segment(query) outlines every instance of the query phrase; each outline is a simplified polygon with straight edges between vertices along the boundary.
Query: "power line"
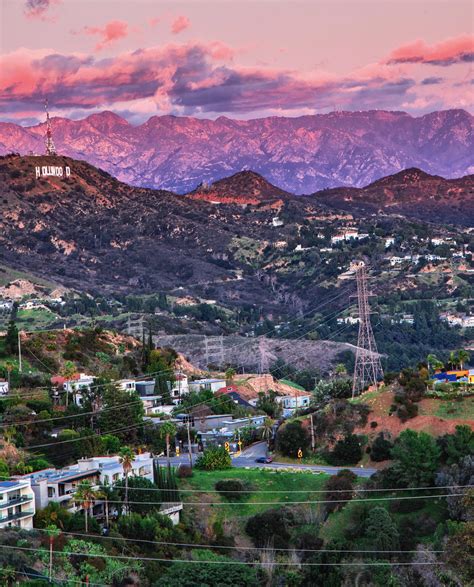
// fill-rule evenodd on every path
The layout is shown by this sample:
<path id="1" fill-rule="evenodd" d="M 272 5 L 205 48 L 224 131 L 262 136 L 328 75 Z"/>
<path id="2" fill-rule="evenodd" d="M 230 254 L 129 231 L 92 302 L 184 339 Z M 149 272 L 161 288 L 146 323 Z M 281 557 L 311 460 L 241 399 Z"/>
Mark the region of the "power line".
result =
<path id="1" fill-rule="evenodd" d="M 300 567 L 305 566 L 379 566 L 420 565 L 442 565 L 445 563 L 439 562 L 392 562 L 384 561 L 379 562 L 371 561 L 367 562 L 357 561 L 352 562 L 324 563 L 292 562 L 274 561 L 271 565 L 292 566 Z M 240 565 L 259 565 L 266 566 L 260 561 L 256 561 L 252 562 L 248 561 L 206 561 L 191 559 L 172 559 L 152 557 L 145 557 L 140 555 L 138 560 L 150 562 L 183 563 L 197 564 Z M 137 556 L 116 555 L 92 553 L 81 553 L 77 552 L 53 550 L 53 554 L 61 555 L 96 558 L 114 559 L 133 560 L 137 561 Z M 37 548 L 1 544 L 0 548 L 39 552 Z"/>
<path id="2" fill-rule="evenodd" d="M 69 532 L 61 531 L 60 534 L 67 536 L 74 536 L 121 541 L 139 543 L 144 543 L 165 546 L 172 546 L 211 549 L 224 549 L 241 551 L 243 550 L 266 551 L 269 549 L 264 547 L 240 546 L 225 546 L 187 543 L 182 543 L 131 538 L 110 536 L 96 535 L 74 532 Z M 379 553 L 383 552 L 388 553 L 417 553 L 417 550 L 369 550 L 319 549 L 298 549 L 296 550 L 300 553 L 304 552 L 345 553 Z M 278 548 L 272 547 L 272 550 L 282 552 L 294 552 L 295 548 Z M 34 528 L 35 531 L 49 532 L 49 529 L 42 529 Z M 443 550 L 433 550 L 430 552 L 439 553 L 443 553 Z"/>
<path id="3" fill-rule="evenodd" d="M 464 493 L 451 493 L 449 494 L 443 494 L 422 496 L 376 497 L 358 498 L 354 499 L 326 500 L 284 501 L 274 502 L 191 502 L 183 502 L 183 507 L 202 506 L 245 506 L 276 505 L 280 506 L 285 505 L 307 505 L 343 503 L 353 503 L 377 501 L 389 501 L 427 499 L 433 499 L 458 496 L 464 496 Z M 157 502 L 129 501 L 126 503 L 137 505 L 162 505 L 163 501 Z M 123 504 L 123 501 L 113 500 L 108 500 L 108 504 Z M 179 489 L 175 490 L 179 493 Z"/>

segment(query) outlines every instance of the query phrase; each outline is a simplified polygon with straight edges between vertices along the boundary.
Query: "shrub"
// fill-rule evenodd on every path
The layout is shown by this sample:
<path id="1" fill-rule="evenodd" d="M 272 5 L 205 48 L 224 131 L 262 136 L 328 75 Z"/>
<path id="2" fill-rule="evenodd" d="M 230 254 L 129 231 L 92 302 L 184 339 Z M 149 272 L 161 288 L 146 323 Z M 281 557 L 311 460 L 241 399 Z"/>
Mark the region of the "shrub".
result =
<path id="1" fill-rule="evenodd" d="M 336 475 L 330 477 L 326 483 L 326 492 L 325 499 L 333 502 L 326 505 L 328 511 L 334 511 L 343 507 L 347 501 L 352 499 L 353 495 L 354 483 L 357 478 L 355 474 L 348 470 L 342 470 Z"/>
<path id="2" fill-rule="evenodd" d="M 252 517 L 248 520 L 245 529 L 246 533 L 251 537 L 256 547 L 264 547 L 273 541 L 274 548 L 288 548 L 290 536 L 290 528 L 295 525 L 295 518 L 293 513 L 289 508 L 281 507 L 267 510 Z"/>
<path id="3" fill-rule="evenodd" d="M 192 477 L 193 473 L 193 471 L 190 465 L 182 464 L 181 463 L 177 469 L 176 474 L 178 478 L 187 478 Z"/>
<path id="4" fill-rule="evenodd" d="M 250 487 L 239 479 L 224 479 L 219 481 L 215 485 L 215 489 L 224 497 L 229 500 L 247 499 L 250 494 Z"/>
<path id="5" fill-rule="evenodd" d="M 376 438 L 373 443 L 371 447 L 370 454 L 372 460 L 378 462 L 390 459 L 391 457 L 391 450 L 393 447 L 393 443 L 386 439 L 382 431 Z"/>
<path id="6" fill-rule="evenodd" d="M 373 421 L 370 423 L 370 427 L 373 429 L 377 428 L 378 424 L 377 421 Z"/>
<path id="7" fill-rule="evenodd" d="M 294 421 L 296 422 L 291 422 L 281 427 L 277 434 L 276 442 L 277 450 L 286 456 L 297 458 L 299 449 L 301 449 L 304 456 L 309 446 L 309 438 L 306 430 L 302 426 L 300 421 Z"/>
<path id="8" fill-rule="evenodd" d="M 206 449 L 203 454 L 199 456 L 195 464 L 196 469 L 209 470 L 224 470 L 232 467 L 231 457 L 225 449 L 221 447 L 211 447 Z"/>
<path id="9" fill-rule="evenodd" d="M 359 437 L 353 434 L 349 434 L 345 438 L 338 441 L 333 450 L 327 456 L 329 463 L 336 466 L 353 465 L 357 464 L 362 457 L 361 443 Z"/>

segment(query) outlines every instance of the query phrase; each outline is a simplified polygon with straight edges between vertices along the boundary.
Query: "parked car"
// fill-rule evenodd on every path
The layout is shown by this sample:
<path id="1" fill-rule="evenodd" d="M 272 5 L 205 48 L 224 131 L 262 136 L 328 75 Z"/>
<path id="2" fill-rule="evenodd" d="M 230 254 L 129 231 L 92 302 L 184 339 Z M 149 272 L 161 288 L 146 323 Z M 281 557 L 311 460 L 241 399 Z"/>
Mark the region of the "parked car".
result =
<path id="1" fill-rule="evenodd" d="M 264 464 L 268 464 L 273 462 L 273 461 L 272 457 L 260 457 L 256 459 L 255 462 Z"/>

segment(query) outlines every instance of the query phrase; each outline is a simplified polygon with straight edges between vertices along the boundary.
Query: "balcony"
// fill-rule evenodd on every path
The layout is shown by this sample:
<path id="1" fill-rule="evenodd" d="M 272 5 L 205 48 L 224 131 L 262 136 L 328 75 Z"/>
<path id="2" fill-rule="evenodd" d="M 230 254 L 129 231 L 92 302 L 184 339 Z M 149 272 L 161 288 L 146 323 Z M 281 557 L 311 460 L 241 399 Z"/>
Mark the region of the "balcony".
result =
<path id="1" fill-rule="evenodd" d="M 24 495 L 16 497 L 4 502 L 0 500 L 0 509 L 2 509 L 14 506 L 19 504 L 28 502 L 33 500 L 35 496 L 31 495 Z"/>
<path id="2" fill-rule="evenodd" d="M 33 516 L 36 513 L 32 510 L 26 510 L 17 513 L 11 514 L 5 517 L 1 517 L 0 520 L 0 525 L 6 523 L 16 520 Z"/>

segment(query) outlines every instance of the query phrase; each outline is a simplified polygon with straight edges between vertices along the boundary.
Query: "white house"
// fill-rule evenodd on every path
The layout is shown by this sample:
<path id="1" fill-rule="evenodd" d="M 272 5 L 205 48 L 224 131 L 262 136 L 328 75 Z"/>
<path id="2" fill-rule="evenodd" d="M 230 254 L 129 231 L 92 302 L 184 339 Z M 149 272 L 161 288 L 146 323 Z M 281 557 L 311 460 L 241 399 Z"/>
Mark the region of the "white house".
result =
<path id="1" fill-rule="evenodd" d="M 33 517 L 35 514 L 35 498 L 29 479 L 22 480 L 0 481 L 0 529 L 12 527 L 17 527 L 30 530 L 33 526 Z"/>
<path id="2" fill-rule="evenodd" d="M 309 407 L 312 394 L 308 392 L 300 390 L 296 390 L 291 395 L 277 396 L 275 397 L 275 401 L 281 404 L 283 408 L 283 416 L 288 417 L 292 415 L 295 411 L 299 409 L 303 409 Z"/>
<path id="3" fill-rule="evenodd" d="M 74 495 L 80 482 L 88 480 L 95 489 L 99 489 L 104 485 L 111 485 L 125 478 L 122 464 L 120 463 L 119 456 L 104 456 L 81 459 L 75 464 L 61 469 L 50 468 L 22 476 L 15 477 L 16 481 L 26 482 L 35 495 L 37 508 L 42 509 L 52 502 L 59 503 L 63 507 L 73 513 L 82 509 L 80 505 L 74 502 Z M 149 452 L 136 455 L 129 476 L 141 476 L 153 481 L 153 459 Z M 98 501 L 93 508 L 93 515 L 99 515 L 103 513 L 103 501 Z"/>
<path id="4" fill-rule="evenodd" d="M 55 376 L 51 378 L 51 383 L 64 391 L 73 395 L 75 404 L 82 407 L 83 401 L 83 392 L 90 389 L 96 377 L 82 373 L 78 373 L 68 378 L 60 376 Z"/>
<path id="5" fill-rule="evenodd" d="M 135 379 L 124 379 L 117 382 L 118 388 L 123 391 L 135 392 L 136 390 L 136 383 Z"/>
<path id="6" fill-rule="evenodd" d="M 182 397 L 189 394 L 190 390 L 189 386 L 188 377 L 183 373 L 179 372 L 175 374 L 175 380 L 171 386 L 171 391 L 170 391 L 173 404 L 178 405 L 182 402 Z"/>
<path id="7" fill-rule="evenodd" d="M 225 379 L 218 379 L 208 378 L 206 379 L 200 379 L 192 381 L 189 381 L 188 388 L 189 386 L 189 391 L 196 392 L 203 390 L 209 390 L 214 393 L 223 387 L 226 383 Z"/>
<path id="8" fill-rule="evenodd" d="M 1 379 L 0 380 L 0 395 L 4 395 L 8 394 L 9 390 L 9 385 L 7 380 Z"/>

